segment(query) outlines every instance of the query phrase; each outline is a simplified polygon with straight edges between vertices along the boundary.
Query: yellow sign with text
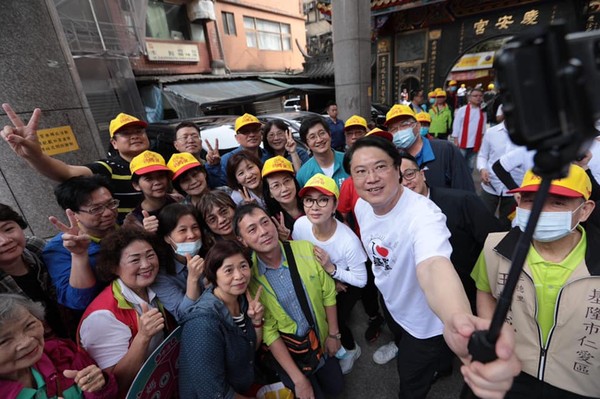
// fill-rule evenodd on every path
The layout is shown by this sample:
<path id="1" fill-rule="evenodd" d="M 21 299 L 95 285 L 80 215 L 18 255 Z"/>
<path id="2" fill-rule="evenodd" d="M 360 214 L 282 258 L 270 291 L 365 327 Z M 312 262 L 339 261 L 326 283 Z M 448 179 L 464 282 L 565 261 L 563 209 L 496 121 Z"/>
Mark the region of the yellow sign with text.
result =
<path id="1" fill-rule="evenodd" d="M 78 143 L 70 126 L 62 126 L 53 128 L 38 130 L 37 133 L 40 144 L 44 153 L 50 156 L 77 150 L 79 149 Z"/>

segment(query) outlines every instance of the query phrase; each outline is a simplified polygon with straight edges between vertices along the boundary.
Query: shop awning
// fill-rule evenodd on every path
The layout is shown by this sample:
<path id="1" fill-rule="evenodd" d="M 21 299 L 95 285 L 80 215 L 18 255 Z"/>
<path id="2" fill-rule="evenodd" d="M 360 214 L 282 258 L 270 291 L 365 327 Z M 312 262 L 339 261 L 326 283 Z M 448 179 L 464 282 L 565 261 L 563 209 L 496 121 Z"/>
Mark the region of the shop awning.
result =
<path id="1" fill-rule="evenodd" d="M 495 52 L 493 51 L 489 51 L 487 52 L 483 52 L 466 54 L 462 56 L 452 69 L 452 72 L 468 71 L 486 69 L 492 69 L 494 60 Z"/>
<path id="2" fill-rule="evenodd" d="M 189 118 L 202 115 L 205 111 L 242 105 L 283 96 L 289 94 L 303 94 L 324 93 L 334 91 L 333 87 L 314 84 L 290 84 L 269 78 L 238 80 L 227 80 L 204 82 L 163 84 L 163 92 L 180 118 Z"/>
<path id="3" fill-rule="evenodd" d="M 165 93 L 169 93 L 200 105 L 204 109 L 215 107 L 223 107 L 259 101 L 283 95 L 287 93 L 289 89 L 278 86 L 258 80 L 229 80 L 227 81 L 192 83 L 171 84 L 162 86 Z"/>

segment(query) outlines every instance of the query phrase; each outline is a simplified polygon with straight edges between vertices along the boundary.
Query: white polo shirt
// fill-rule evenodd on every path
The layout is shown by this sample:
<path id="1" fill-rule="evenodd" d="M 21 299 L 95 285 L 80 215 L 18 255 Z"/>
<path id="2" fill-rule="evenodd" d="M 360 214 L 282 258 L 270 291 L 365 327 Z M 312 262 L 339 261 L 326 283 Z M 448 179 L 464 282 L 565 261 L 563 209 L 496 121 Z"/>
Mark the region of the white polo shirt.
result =
<path id="1" fill-rule="evenodd" d="M 443 323 L 429 307 L 425 294 L 421 288 L 416 275 L 416 265 L 431 257 L 440 256 L 450 259 L 452 249 L 449 241 L 450 233 L 446 226 L 446 218 L 435 204 L 427 198 L 408 189 L 404 189 L 399 201 L 388 214 L 380 216 L 375 214 L 370 204 L 360 198 L 356 204 L 355 213 L 361 232 L 361 238 L 367 254 L 373 263 L 372 267 L 376 284 L 382 295 L 388 310 L 396 322 L 414 337 L 421 339 L 431 338 L 443 333 Z"/>

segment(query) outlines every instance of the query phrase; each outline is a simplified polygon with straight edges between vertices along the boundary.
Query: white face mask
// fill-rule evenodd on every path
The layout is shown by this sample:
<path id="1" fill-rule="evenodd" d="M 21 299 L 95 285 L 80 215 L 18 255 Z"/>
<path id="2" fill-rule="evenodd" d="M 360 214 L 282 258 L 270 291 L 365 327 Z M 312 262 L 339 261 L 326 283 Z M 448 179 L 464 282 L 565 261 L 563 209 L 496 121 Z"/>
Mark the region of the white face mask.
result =
<path id="1" fill-rule="evenodd" d="M 541 212 L 533 235 L 533 239 L 540 242 L 550 242 L 555 241 L 564 237 L 571 233 L 577 225 L 572 227 L 572 215 L 585 204 L 583 203 L 573 211 L 555 212 Z M 524 232 L 531 213 L 531 211 L 518 207 L 516 209 L 516 219 L 518 227 Z"/>
<path id="2" fill-rule="evenodd" d="M 184 257 L 188 254 L 193 257 L 198 253 L 202 246 L 202 240 L 197 240 L 192 242 L 174 243 L 175 247 L 176 245 L 175 253 Z"/>
<path id="3" fill-rule="evenodd" d="M 413 128 L 408 128 L 401 130 L 397 131 L 393 136 L 393 142 L 396 148 L 402 149 L 406 149 L 410 147 L 415 141 L 416 137 L 413 132 Z"/>

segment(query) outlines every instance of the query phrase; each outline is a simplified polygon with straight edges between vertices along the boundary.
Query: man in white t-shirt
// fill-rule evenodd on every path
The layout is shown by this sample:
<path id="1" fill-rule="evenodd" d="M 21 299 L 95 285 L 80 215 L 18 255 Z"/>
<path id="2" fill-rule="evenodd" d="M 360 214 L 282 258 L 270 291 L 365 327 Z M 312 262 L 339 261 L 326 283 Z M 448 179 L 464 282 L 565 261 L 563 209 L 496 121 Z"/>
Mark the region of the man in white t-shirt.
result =
<path id="1" fill-rule="evenodd" d="M 470 306 L 459 279 L 450 261 L 451 247 L 448 241 L 450 235 L 445 224 L 445 217 L 430 200 L 401 186 L 400 155 L 392 143 L 377 137 L 366 137 L 357 141 L 348 152 L 343 166 L 352 176 L 359 199 L 355 207 L 356 218 L 361 230 L 361 239 L 371 261 L 376 283 L 383 297 L 388 324 L 394 333 L 399 350 L 398 365 L 401 398 L 426 398 L 441 358 L 448 346 L 460 357 L 465 365 L 462 370 L 465 379 L 479 397 L 501 397 L 511 386 L 513 376 L 519 372 L 519 364 L 513 352 L 513 334 L 506 325 L 495 348 L 500 359 L 485 365 L 477 363 L 470 364 L 467 346 L 468 339 L 475 329 L 486 329 L 489 323 L 471 314 Z"/>

